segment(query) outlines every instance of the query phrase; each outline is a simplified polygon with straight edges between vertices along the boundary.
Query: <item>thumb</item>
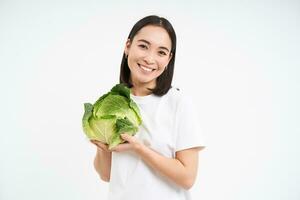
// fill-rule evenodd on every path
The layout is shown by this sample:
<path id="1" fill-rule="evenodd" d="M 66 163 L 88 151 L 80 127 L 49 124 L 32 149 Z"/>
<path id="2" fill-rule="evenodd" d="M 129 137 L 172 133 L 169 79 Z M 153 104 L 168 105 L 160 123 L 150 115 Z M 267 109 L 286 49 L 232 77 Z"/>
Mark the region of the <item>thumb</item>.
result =
<path id="1" fill-rule="evenodd" d="M 127 133 L 123 133 L 122 135 L 121 133 L 121 138 L 126 141 L 130 143 L 132 140 L 132 136 L 128 135 Z"/>

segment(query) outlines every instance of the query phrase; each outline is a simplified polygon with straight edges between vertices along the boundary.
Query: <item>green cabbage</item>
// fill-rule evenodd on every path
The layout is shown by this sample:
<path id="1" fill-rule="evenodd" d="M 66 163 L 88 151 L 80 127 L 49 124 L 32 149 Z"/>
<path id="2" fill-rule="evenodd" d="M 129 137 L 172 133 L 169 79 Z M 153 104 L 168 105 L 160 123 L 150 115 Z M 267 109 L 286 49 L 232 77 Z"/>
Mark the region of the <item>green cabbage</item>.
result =
<path id="1" fill-rule="evenodd" d="M 93 105 L 89 103 L 84 104 L 85 111 L 82 120 L 82 124 L 84 132 L 88 138 L 88 139 L 93 140 L 91 139 L 98 140 L 109 145 L 109 149 L 113 148 L 119 144 L 124 142 L 119 135 L 125 132 L 130 135 L 134 135 L 138 130 L 138 128 L 142 121 L 139 109 L 137 105 L 130 97 L 130 89 L 122 84 L 117 84 L 112 88 L 110 92 L 100 97 Z"/>

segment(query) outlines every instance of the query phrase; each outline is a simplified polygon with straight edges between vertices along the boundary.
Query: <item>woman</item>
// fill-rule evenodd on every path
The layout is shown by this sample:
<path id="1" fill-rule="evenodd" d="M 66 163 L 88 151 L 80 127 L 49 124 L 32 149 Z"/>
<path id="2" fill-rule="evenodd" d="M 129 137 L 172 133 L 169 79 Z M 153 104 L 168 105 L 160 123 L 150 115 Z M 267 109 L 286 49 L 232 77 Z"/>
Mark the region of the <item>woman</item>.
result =
<path id="1" fill-rule="evenodd" d="M 109 200 L 148 200 L 162 199 L 183 200 L 190 199 L 188 190 L 192 187 L 196 178 L 199 150 L 204 148 L 200 135 L 197 118 L 195 116 L 193 107 L 188 96 L 184 95 L 177 89 L 171 87 L 176 51 L 176 33 L 168 20 L 157 16 L 147 16 L 136 23 L 128 36 L 121 65 L 120 82 L 131 88 L 131 97 L 139 105 L 143 121 L 138 133 L 134 136 L 130 136 L 125 133 L 120 136 L 127 142 L 117 146 L 109 151 L 106 145 L 98 141 L 91 141 L 98 147 L 94 165 L 102 180 L 110 182 L 109 191 Z"/>

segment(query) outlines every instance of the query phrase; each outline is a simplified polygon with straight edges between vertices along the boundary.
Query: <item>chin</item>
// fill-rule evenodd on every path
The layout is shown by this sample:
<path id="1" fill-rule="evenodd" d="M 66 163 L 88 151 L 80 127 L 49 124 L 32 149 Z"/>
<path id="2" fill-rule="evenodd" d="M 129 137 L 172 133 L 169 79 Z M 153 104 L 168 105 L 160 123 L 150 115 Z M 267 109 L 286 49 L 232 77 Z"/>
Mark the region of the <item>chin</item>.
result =
<path id="1" fill-rule="evenodd" d="M 157 81 L 155 79 L 143 78 L 139 78 L 135 80 L 137 81 L 136 82 L 144 84 L 152 84 L 150 83 Z"/>

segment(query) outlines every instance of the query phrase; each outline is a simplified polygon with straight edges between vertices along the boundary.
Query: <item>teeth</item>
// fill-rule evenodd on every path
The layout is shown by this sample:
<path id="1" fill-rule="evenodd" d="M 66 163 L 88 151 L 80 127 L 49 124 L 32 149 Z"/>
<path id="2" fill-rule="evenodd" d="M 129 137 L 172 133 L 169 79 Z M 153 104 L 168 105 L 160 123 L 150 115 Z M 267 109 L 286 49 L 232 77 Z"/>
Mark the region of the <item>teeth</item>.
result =
<path id="1" fill-rule="evenodd" d="M 145 67 L 140 65 L 141 68 L 146 71 L 151 72 L 152 70 L 153 69 L 147 68 Z"/>

